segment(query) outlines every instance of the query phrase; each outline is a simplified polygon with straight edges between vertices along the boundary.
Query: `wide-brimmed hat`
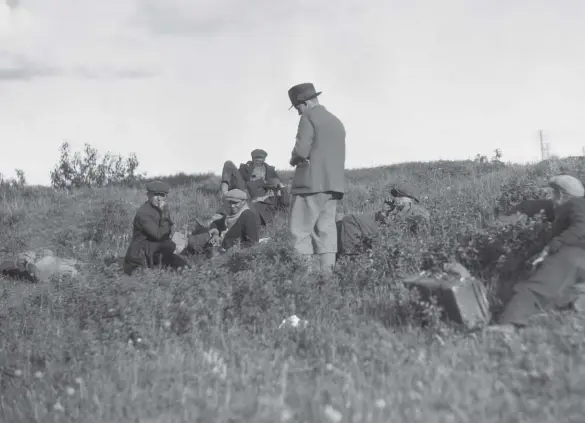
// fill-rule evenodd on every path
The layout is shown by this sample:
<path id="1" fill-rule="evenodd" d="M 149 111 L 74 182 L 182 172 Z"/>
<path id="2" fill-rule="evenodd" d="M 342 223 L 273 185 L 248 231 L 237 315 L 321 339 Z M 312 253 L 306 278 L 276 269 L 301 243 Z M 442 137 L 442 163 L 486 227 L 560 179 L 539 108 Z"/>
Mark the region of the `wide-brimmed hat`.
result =
<path id="1" fill-rule="evenodd" d="M 318 97 L 323 92 L 317 92 L 313 84 L 311 83 L 301 83 L 290 88 L 288 91 L 289 98 L 292 104 L 289 109 L 305 102 L 311 99 Z"/>

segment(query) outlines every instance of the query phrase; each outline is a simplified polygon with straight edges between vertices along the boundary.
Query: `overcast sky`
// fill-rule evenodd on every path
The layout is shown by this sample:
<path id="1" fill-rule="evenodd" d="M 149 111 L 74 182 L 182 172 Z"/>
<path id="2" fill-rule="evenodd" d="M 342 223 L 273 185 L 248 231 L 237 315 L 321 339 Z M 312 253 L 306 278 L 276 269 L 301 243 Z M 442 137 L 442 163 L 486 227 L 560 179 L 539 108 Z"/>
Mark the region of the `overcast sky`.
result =
<path id="1" fill-rule="evenodd" d="M 581 0 L 321 0 L 103 0 L 0 0 L 0 172 L 11 177 L 15 167 L 24 169 L 31 183 L 49 183 L 49 172 L 58 159 L 60 144 L 67 139 L 77 151 L 87 142 L 103 152 L 137 153 L 142 169 L 151 175 L 220 171 L 224 160 L 245 161 L 254 147 L 268 150 L 267 161 L 279 168 L 287 168 L 299 117 L 289 109 L 287 89 L 298 82 L 313 82 L 322 92 L 321 103 L 343 120 L 347 130 L 347 168 L 396 163 L 402 161 L 469 158 L 480 152 L 489 156 L 499 147 L 508 161 L 530 161 L 539 159 L 538 129 L 544 129 L 553 153 L 561 155 L 580 154 L 585 143 L 585 2 Z"/>

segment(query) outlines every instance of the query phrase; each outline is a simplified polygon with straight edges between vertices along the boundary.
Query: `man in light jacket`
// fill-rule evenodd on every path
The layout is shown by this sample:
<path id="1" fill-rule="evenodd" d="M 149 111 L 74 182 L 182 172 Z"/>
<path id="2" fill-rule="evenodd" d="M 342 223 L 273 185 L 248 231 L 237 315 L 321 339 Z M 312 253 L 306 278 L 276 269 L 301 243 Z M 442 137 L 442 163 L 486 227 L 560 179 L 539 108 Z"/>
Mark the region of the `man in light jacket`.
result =
<path id="1" fill-rule="evenodd" d="M 299 123 L 295 144 L 289 164 L 295 167 L 291 191 L 292 197 L 289 224 L 295 250 L 309 258 L 315 254 L 319 255 L 321 272 L 330 273 L 335 263 L 337 248 L 336 212 L 338 201 L 343 198 L 345 187 L 345 146 L 346 132 L 344 126 L 340 120 L 319 103 L 317 98 L 322 92 L 316 92 L 313 83 L 303 83 L 288 89 L 289 99 L 301 117 Z"/>

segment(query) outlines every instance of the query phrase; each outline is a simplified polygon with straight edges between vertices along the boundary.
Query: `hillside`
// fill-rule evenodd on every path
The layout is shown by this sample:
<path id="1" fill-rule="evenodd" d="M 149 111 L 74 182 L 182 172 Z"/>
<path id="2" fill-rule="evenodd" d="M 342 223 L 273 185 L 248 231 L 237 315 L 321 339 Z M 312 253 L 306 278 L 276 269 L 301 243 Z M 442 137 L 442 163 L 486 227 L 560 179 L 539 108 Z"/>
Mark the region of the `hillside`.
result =
<path id="1" fill-rule="evenodd" d="M 82 259 L 86 264 L 78 278 L 38 286 L 0 278 L 0 421 L 13 422 L 316 422 L 542 422 L 581 421 L 585 413 L 585 361 L 583 357 L 585 317 L 569 313 L 555 313 L 518 335 L 468 333 L 440 322 L 437 307 L 422 304 L 399 283 L 404 276 L 439 265 L 454 256 L 487 285 L 494 314 L 509 294 L 513 282 L 527 274 L 526 261 L 545 244 L 549 224 L 539 220 L 504 227 L 494 222 L 494 207 L 506 208 L 522 199 L 543 196 L 539 186 L 549 176 L 562 172 L 585 179 L 585 158 L 577 157 L 526 166 L 467 162 L 415 163 L 347 171 L 348 190 L 338 213 L 373 212 L 381 205 L 388 182 L 407 181 L 418 187 L 432 216 L 433 231 L 428 239 L 416 239 L 393 227 L 384 232 L 382 248 L 354 262 L 344 261 L 337 266 L 335 279 L 326 283 L 308 278 L 289 247 L 284 220 L 269 230 L 273 243 L 230 254 L 221 267 L 207 262 L 181 274 L 157 272 L 129 277 L 120 273 L 115 260 L 125 253 L 134 212 L 145 199 L 145 193 L 138 189 L 110 188 L 64 192 L 35 188 L 3 188 L 0 209 L 0 249 L 3 257 L 28 249 L 48 247 L 60 255 Z M 177 175 L 167 179 L 174 187 L 168 199 L 176 229 L 193 226 L 196 218 L 210 216 L 219 205 L 218 177 Z M 282 320 L 293 313 L 310 322 L 301 330 L 278 329 Z M 141 348 L 129 346 L 130 333 L 141 334 Z"/>

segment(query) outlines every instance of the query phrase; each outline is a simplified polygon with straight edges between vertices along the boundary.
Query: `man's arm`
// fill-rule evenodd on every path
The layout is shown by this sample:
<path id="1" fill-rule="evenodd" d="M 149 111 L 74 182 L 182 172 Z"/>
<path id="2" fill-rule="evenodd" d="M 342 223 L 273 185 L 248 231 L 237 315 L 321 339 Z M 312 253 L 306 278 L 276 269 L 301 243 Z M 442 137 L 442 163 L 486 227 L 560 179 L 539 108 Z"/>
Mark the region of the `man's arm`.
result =
<path id="1" fill-rule="evenodd" d="M 155 220 L 150 218 L 150 216 L 146 216 L 139 214 L 136 217 L 136 224 L 140 229 L 150 240 L 157 241 L 161 241 L 168 237 L 170 233 L 170 228 L 171 226 L 169 220 L 162 220 L 160 227 Z"/>
<path id="2" fill-rule="evenodd" d="M 241 214 L 242 224 L 242 237 L 244 242 L 249 245 L 255 244 L 259 242 L 259 232 L 256 217 L 253 213 L 246 212 Z"/>
<path id="3" fill-rule="evenodd" d="M 315 134 L 314 127 L 307 113 L 304 113 L 300 119 L 296 138 L 296 142 L 292 152 L 290 162 L 291 166 L 295 166 L 301 162 L 309 159 L 309 157 Z"/>
<path id="4" fill-rule="evenodd" d="M 550 241 L 546 249 L 551 253 L 555 253 L 564 245 L 576 245 L 585 243 L 585 211 L 579 204 L 573 203 L 564 211 L 569 222 L 569 224 L 567 228 L 561 232 Z M 556 221 L 553 225 L 553 234 L 559 233 L 559 229 L 555 228 Z M 557 222 L 561 223 L 564 216 L 557 216 Z"/>

